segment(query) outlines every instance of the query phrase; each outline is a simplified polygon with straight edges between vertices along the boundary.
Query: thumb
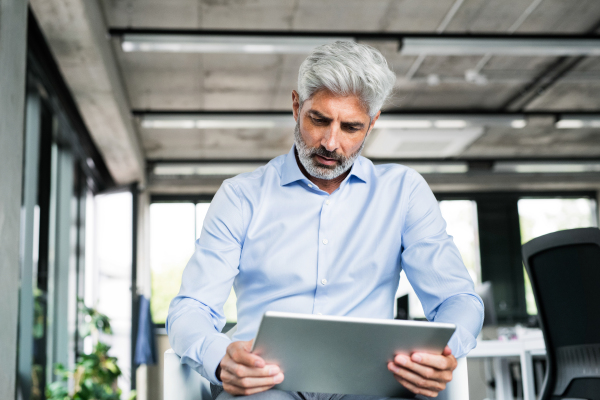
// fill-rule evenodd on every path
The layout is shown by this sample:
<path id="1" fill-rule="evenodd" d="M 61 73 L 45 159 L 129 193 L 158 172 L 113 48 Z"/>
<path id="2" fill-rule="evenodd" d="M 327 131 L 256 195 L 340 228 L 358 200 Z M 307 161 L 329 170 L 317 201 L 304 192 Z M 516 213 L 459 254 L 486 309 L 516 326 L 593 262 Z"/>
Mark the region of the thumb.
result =
<path id="1" fill-rule="evenodd" d="M 452 351 L 449 346 L 446 346 L 444 349 L 443 353 L 442 354 L 443 356 L 447 356 L 452 355 Z"/>

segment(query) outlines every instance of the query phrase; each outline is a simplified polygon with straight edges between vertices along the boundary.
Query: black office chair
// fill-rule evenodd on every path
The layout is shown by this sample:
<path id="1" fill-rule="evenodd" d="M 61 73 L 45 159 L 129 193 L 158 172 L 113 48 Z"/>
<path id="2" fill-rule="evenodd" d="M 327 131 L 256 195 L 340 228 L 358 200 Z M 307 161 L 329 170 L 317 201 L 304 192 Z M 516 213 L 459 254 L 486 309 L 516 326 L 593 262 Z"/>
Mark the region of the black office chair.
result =
<path id="1" fill-rule="evenodd" d="M 540 400 L 584 399 L 600 400 L 600 230 L 596 228 L 583 228 L 556 232 L 539 237 L 523 245 L 522 252 L 526 268 L 530 278 L 538 310 L 538 315 L 546 346 L 548 365 L 546 376 Z"/>

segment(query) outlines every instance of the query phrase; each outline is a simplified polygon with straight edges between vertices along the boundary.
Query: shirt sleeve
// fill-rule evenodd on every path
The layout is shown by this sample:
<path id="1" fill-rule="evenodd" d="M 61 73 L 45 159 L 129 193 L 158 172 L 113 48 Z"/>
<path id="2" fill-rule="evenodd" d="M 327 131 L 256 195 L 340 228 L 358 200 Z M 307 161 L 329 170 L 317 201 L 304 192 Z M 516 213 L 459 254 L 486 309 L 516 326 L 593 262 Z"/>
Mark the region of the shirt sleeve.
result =
<path id="1" fill-rule="evenodd" d="M 481 329 L 483 321 L 483 304 L 480 298 L 474 291 L 474 284 L 451 237 L 446 233 L 446 223 L 441 214 L 437 201 L 426 182 L 418 173 L 413 172 L 413 178 L 410 186 L 408 204 L 402 235 L 402 266 L 408 279 L 422 303 L 426 317 L 430 321 L 454 323 L 457 328 L 448 344 L 456 358 L 464 356 L 477 345 L 476 338 Z"/>
<path id="2" fill-rule="evenodd" d="M 234 279 L 239 270 L 239 263 L 244 234 L 243 211 L 241 201 L 232 183 L 225 181 L 215 196 L 207 213 L 200 237 L 195 243 L 195 252 L 183 272 L 181 288 L 178 294 L 171 302 L 166 323 L 166 327 L 171 347 L 181 358 L 181 363 L 188 365 L 214 384 L 223 385 L 214 374 L 231 341 L 228 337 L 220 332 L 226 322 L 223 309 L 223 305 L 229 296 Z"/>

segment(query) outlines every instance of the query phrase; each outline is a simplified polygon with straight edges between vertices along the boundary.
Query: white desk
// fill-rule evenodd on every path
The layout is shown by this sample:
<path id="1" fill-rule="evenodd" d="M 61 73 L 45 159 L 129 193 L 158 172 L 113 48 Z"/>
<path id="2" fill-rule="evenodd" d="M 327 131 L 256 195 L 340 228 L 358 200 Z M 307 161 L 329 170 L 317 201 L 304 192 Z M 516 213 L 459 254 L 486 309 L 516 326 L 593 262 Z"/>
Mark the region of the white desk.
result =
<path id="1" fill-rule="evenodd" d="M 544 339 L 535 338 L 537 339 L 527 339 L 506 341 L 492 340 L 484 340 L 478 341 L 477 347 L 468 354 L 467 358 L 494 358 L 494 364 L 496 387 L 496 396 L 497 400 L 509 400 L 513 399 L 509 372 L 507 358 L 512 357 L 519 357 L 521 366 L 523 386 L 523 392 L 524 400 L 536 400 L 535 393 L 533 366 L 532 357 L 536 355 L 546 355 Z"/>

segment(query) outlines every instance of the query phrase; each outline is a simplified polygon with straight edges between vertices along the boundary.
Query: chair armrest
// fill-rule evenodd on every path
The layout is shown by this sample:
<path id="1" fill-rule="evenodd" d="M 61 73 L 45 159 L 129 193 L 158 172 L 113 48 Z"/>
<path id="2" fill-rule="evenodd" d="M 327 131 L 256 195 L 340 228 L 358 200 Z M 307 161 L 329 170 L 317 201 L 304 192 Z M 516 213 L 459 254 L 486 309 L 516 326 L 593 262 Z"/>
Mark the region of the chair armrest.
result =
<path id="1" fill-rule="evenodd" d="M 445 390 L 440 393 L 436 400 L 469 400 L 468 372 L 467 367 L 467 361 L 466 357 L 457 359 L 458 364 L 453 373 L 453 379 L 447 386 Z"/>
<path id="2" fill-rule="evenodd" d="M 179 357 L 171 348 L 164 353 L 164 400 L 213 400 L 210 391 L 210 383 L 198 373 L 186 365 L 181 364 Z"/>

